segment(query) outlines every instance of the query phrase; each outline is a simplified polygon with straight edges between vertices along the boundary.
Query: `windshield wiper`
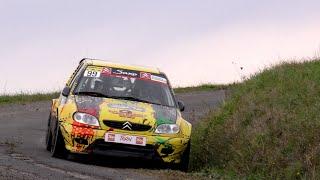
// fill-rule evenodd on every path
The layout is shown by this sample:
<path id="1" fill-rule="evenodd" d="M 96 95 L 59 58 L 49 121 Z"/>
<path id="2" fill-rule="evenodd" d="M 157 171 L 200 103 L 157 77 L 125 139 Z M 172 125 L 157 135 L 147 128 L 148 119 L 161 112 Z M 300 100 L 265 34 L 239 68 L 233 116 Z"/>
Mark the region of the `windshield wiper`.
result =
<path id="1" fill-rule="evenodd" d="M 134 101 L 147 103 L 152 104 L 161 105 L 163 104 L 153 102 L 146 100 L 130 96 L 111 96 L 108 98 L 121 99 Z"/>
<path id="2" fill-rule="evenodd" d="M 108 96 L 102 93 L 98 92 L 91 91 L 93 92 L 89 91 L 79 91 L 81 92 L 76 92 L 73 94 L 78 95 L 85 95 L 99 97 L 108 97 Z"/>
<path id="3" fill-rule="evenodd" d="M 159 105 L 164 106 L 166 106 L 159 103 L 152 102 L 147 100 L 142 99 L 130 96 L 109 96 L 105 94 L 99 92 L 89 91 L 79 91 L 81 92 L 76 92 L 73 94 L 78 95 L 85 95 L 98 97 L 111 98 L 116 99 L 120 99 L 134 101 L 147 103 L 152 104 Z"/>

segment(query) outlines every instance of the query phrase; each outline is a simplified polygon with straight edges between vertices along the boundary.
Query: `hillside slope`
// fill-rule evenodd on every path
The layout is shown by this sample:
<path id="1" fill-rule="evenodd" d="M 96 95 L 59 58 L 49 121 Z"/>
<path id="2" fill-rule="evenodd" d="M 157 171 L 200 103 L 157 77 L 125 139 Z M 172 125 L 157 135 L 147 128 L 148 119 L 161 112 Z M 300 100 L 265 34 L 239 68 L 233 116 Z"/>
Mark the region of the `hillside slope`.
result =
<path id="1" fill-rule="evenodd" d="M 310 62 L 296 63 L 285 63 L 265 70 L 242 83 L 233 87 L 232 92 L 232 97 L 217 111 L 212 113 L 200 124 L 193 130 L 193 138 L 191 164 L 194 171 L 200 171 L 224 177 L 259 178 L 311 178 L 320 179 L 320 93 L 320 61 L 315 60 Z"/>

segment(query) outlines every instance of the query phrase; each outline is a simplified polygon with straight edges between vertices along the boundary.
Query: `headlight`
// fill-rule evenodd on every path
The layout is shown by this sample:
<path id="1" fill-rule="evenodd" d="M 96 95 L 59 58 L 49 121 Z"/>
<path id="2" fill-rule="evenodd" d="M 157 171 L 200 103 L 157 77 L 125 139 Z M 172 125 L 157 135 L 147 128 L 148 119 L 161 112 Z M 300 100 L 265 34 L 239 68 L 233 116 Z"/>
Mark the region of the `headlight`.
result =
<path id="1" fill-rule="evenodd" d="M 176 124 L 164 124 L 160 125 L 156 128 L 155 133 L 164 134 L 174 134 L 178 133 L 180 129 L 178 125 Z"/>
<path id="2" fill-rule="evenodd" d="M 77 112 L 73 115 L 73 119 L 78 122 L 81 123 L 93 126 L 100 126 L 99 123 L 98 119 L 96 117 L 86 113 Z"/>

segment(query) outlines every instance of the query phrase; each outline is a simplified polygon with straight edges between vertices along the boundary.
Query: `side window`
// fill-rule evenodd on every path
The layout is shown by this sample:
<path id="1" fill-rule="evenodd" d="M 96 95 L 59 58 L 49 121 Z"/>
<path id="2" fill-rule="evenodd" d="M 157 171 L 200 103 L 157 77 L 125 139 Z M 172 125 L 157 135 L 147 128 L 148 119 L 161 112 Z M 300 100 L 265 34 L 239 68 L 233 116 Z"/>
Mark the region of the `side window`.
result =
<path id="1" fill-rule="evenodd" d="M 77 74 L 81 71 L 79 70 L 83 69 L 84 65 L 82 64 L 84 63 L 80 64 L 71 76 L 69 80 L 66 85 L 69 87 L 71 87 L 76 79 L 77 79 Z"/>
<path id="2" fill-rule="evenodd" d="M 81 76 L 83 72 L 86 68 L 87 67 L 83 65 L 82 64 L 78 70 L 77 68 L 77 71 L 74 76 L 73 79 L 72 79 L 69 87 L 71 87 L 71 89 Z"/>
<path id="3" fill-rule="evenodd" d="M 175 104 L 177 107 L 177 101 L 176 96 L 171 85 L 169 80 L 167 76 L 163 73 L 161 73 L 167 80 L 168 85 L 169 87 L 169 91 L 164 92 L 169 95 L 170 94 L 171 94 L 170 97 L 174 98 L 169 100 L 171 102 L 168 102 L 174 106 Z"/>
<path id="4" fill-rule="evenodd" d="M 83 66 L 84 66 L 82 62 L 73 73 L 69 79 L 66 84 L 66 86 L 71 88 L 73 84 L 77 78 L 78 77 L 77 74 L 79 74 L 79 71 L 80 73 L 82 68 L 83 70 Z M 61 94 L 60 95 L 59 99 L 60 105 L 64 105 L 66 103 L 67 99 L 66 97 Z"/>

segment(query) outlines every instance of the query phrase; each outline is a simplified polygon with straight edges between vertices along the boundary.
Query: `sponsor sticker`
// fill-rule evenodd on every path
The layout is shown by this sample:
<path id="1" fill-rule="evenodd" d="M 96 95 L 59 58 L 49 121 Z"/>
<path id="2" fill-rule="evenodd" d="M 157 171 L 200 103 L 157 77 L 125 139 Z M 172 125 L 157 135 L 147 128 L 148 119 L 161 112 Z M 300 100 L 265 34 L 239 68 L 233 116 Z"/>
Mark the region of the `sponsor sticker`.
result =
<path id="1" fill-rule="evenodd" d="M 115 134 L 107 134 L 107 140 L 110 142 L 114 142 L 115 140 Z"/>
<path id="2" fill-rule="evenodd" d="M 139 145 L 143 145 L 144 143 L 144 138 L 142 137 L 136 137 L 136 144 Z"/>
<path id="3" fill-rule="evenodd" d="M 144 108 L 133 105 L 123 104 L 108 104 L 108 107 L 117 109 L 121 109 L 125 110 L 134 111 L 145 112 L 145 109 Z"/>
<path id="4" fill-rule="evenodd" d="M 102 75 L 111 75 L 112 73 L 112 69 L 110 68 L 106 67 L 102 69 L 101 74 Z"/>
<path id="5" fill-rule="evenodd" d="M 138 73 L 134 71 L 119 69 L 112 69 L 112 74 L 125 76 L 136 77 L 138 76 Z"/>
<path id="6" fill-rule="evenodd" d="M 151 73 L 141 72 L 140 73 L 140 78 L 142 79 L 146 79 L 150 80 L 151 78 Z"/>
<path id="7" fill-rule="evenodd" d="M 151 75 L 151 80 L 163 83 L 167 83 L 167 80 L 165 78 L 153 75 Z"/>
<path id="8" fill-rule="evenodd" d="M 133 119 L 137 117 L 141 117 L 141 118 L 145 117 L 141 114 L 133 113 L 132 111 L 126 110 L 118 110 L 120 111 L 114 110 L 109 110 L 109 112 L 113 114 L 117 114 L 121 117 L 129 118 Z"/>
<path id="9" fill-rule="evenodd" d="M 105 136 L 105 141 L 108 142 L 118 143 L 122 144 L 126 144 L 142 146 L 146 146 L 146 137 L 140 136 L 132 136 L 130 135 L 120 134 L 106 133 Z"/>

